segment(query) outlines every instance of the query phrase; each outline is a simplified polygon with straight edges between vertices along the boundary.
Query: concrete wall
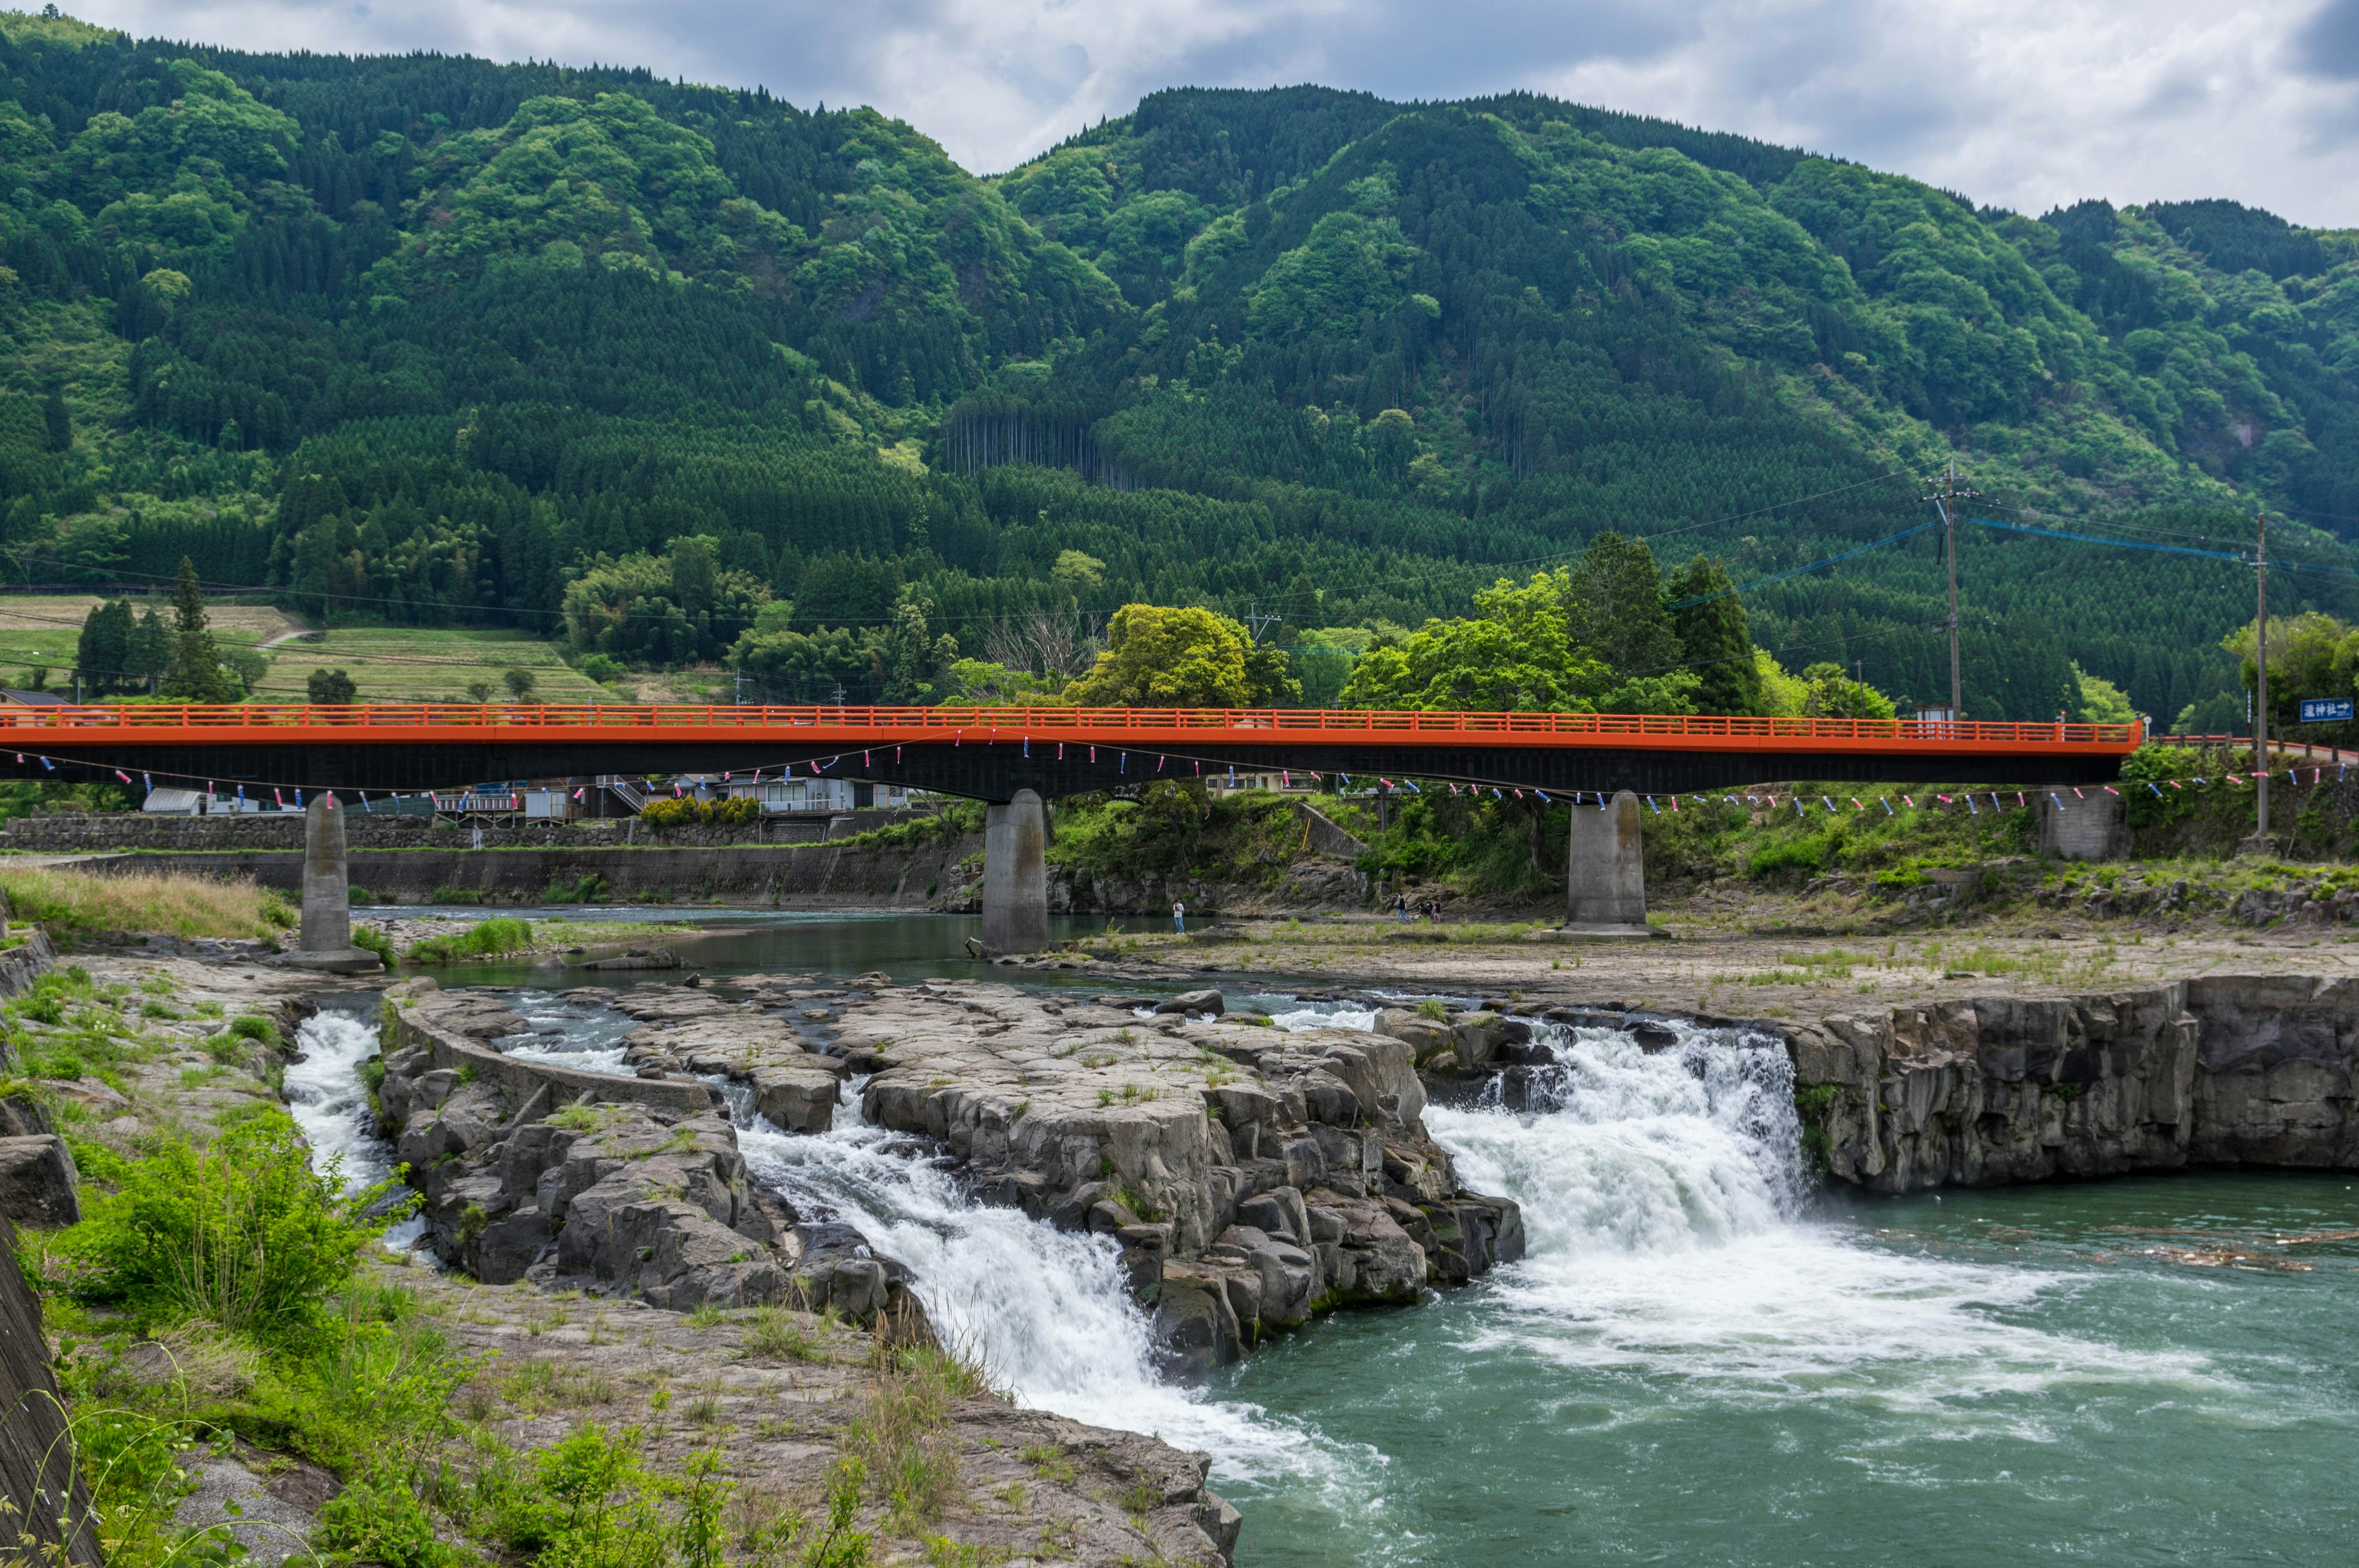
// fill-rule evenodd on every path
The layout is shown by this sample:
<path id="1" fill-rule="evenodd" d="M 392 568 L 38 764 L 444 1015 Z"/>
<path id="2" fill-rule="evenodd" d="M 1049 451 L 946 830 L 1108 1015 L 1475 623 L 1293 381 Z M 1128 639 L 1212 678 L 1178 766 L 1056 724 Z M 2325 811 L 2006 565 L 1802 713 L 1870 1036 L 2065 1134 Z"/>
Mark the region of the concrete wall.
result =
<path id="1" fill-rule="evenodd" d="M 431 849 L 357 850 L 349 856 L 349 879 L 384 903 L 427 903 L 441 888 L 475 890 L 489 903 L 535 904 L 553 881 L 571 884 L 592 873 L 605 879 L 611 899 L 626 903 L 649 894 L 685 902 L 776 903 L 795 907 L 913 907 L 925 905 L 933 889 L 954 885 L 957 862 L 982 849 L 978 837 L 930 840 L 915 848 L 849 849 L 832 845 L 745 846 L 730 849 L 598 847 L 465 849 Z M 88 870 L 180 871 L 207 875 L 248 876 L 266 888 L 299 892 L 302 855 L 291 849 L 123 855 L 85 861 Z"/>
<path id="2" fill-rule="evenodd" d="M 4 827 L 8 849 L 55 853 L 92 850 L 151 849 L 190 851 L 300 849 L 304 843 L 303 813 L 291 812 L 193 816 L 143 813 L 40 816 L 10 819 Z M 678 827 L 658 831 L 628 818 L 571 822 L 536 821 L 483 827 L 485 848 L 639 845 L 715 847 L 751 843 L 779 844 L 817 842 L 872 830 L 920 815 L 912 811 L 875 809 L 836 814 L 774 817 L 743 827 Z M 353 808 L 346 819 L 349 849 L 472 848 L 475 826 L 434 816 L 375 815 Z"/>
<path id="3" fill-rule="evenodd" d="M 598 1073 L 510 1056 L 487 1044 L 437 1025 L 433 1011 L 440 987 L 429 977 L 399 982 L 386 992 L 381 1010 L 381 1054 L 390 1055 L 412 1046 L 427 1047 L 435 1067 L 466 1071 L 476 1081 L 497 1086 L 512 1110 L 522 1109 L 544 1087 L 551 1092 L 540 1108 L 543 1116 L 588 1094 L 591 1103 L 639 1104 L 688 1115 L 699 1114 L 720 1103 L 717 1092 L 700 1079 L 679 1076 L 656 1080 Z"/>
<path id="4" fill-rule="evenodd" d="M 2123 799 L 2097 786 L 2083 786 L 2084 794 L 2076 797 L 2070 786 L 2060 786 L 2039 800 L 2039 852 L 2080 860 L 2095 860 L 2124 859 L 2130 853 L 2131 837 Z"/>

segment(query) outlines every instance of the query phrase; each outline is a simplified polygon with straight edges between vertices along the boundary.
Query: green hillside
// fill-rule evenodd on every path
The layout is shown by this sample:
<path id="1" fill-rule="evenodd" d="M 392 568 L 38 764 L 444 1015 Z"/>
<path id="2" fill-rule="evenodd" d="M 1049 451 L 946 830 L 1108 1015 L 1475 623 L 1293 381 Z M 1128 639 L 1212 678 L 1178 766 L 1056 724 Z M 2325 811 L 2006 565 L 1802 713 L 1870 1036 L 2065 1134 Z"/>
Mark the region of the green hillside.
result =
<path id="1" fill-rule="evenodd" d="M 1281 611 L 1278 642 L 1324 628 L 1407 628 L 1613 531 L 1650 539 L 1664 568 L 1715 554 L 1739 583 L 1799 568 L 1924 521 L 1923 479 L 1954 458 L 1995 520 L 2234 550 L 2270 506 L 2273 546 L 2318 569 L 2278 579 L 2277 603 L 2359 614 L 2343 531 L 2359 529 L 2359 235 L 2304 232 L 2228 201 L 2014 216 L 1900 178 L 1735 137 L 1527 96 L 1415 106 L 1327 90 L 1172 91 L 1002 177 L 973 178 L 908 124 L 651 77 L 458 59 L 255 55 L 133 40 L 64 19 L 1 14 L 0 30 L 0 545 L 15 579 L 70 588 L 167 579 L 185 554 L 216 584 L 279 588 L 289 608 L 335 622 L 510 628 L 635 666 L 738 657 L 767 695 L 946 696 L 956 657 L 1069 669 L 1098 617 L 1130 600 Z M 2082 665 L 2162 717 L 2234 685 L 2219 637 L 2249 616 L 2250 576 L 2232 563 L 1969 530 L 1962 546 L 1972 713 L 2046 717 Z M 1855 662 L 1886 691 L 1927 700 L 1946 687 L 1938 560 L 1926 536 L 1746 593 L 1754 637 L 1790 665 Z"/>

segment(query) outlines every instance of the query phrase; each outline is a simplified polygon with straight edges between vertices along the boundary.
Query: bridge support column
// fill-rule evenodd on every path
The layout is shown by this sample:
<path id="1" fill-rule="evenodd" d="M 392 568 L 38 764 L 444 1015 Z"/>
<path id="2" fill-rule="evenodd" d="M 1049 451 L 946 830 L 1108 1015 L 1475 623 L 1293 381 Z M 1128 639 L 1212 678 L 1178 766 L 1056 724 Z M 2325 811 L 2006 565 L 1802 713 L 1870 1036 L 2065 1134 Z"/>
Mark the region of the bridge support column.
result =
<path id="1" fill-rule="evenodd" d="M 293 966 L 342 974 L 371 973 L 383 967 L 375 953 L 354 947 L 351 940 L 347 845 L 342 812 L 332 793 L 321 792 L 306 807 L 306 844 L 303 868 L 301 913 L 298 949 L 285 960 Z"/>
<path id="2" fill-rule="evenodd" d="M 984 844 L 982 946 L 990 956 L 1036 952 L 1049 946 L 1045 851 L 1047 841 L 1047 812 L 1039 795 L 1029 789 L 1019 789 L 1008 803 L 987 807 Z"/>
<path id="3" fill-rule="evenodd" d="M 1567 932 L 1576 935 L 1639 935 L 1655 934 L 1647 927 L 1638 798 L 1631 792 L 1622 791 L 1601 809 L 1582 803 L 1571 808 L 1569 831 Z"/>

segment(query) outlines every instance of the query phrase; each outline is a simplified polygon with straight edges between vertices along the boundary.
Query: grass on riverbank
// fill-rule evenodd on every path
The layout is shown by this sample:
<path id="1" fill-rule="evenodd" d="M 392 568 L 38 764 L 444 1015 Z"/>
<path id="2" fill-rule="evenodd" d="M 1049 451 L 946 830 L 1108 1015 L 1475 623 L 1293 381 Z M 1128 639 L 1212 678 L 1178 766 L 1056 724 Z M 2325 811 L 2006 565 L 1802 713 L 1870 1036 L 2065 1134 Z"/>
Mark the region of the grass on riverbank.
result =
<path id="1" fill-rule="evenodd" d="M 62 935 L 118 931 L 167 934 L 181 937 L 266 937 L 296 925 L 296 914 L 277 892 L 258 887 L 250 878 L 211 878 L 173 871 L 97 874 L 60 868 L 0 868 L 0 891 L 14 919 L 41 922 Z"/>

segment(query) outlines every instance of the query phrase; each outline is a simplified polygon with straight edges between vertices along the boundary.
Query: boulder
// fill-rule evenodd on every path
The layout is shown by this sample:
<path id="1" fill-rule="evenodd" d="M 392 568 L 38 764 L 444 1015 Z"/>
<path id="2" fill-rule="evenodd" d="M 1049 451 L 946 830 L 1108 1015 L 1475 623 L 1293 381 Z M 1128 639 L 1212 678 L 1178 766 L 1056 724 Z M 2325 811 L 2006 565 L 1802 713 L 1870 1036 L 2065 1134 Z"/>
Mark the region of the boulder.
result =
<path id="1" fill-rule="evenodd" d="M 1454 1047 L 1455 1038 L 1451 1025 L 1400 1009 L 1386 1009 L 1378 1013 L 1374 1027 L 1375 1033 L 1401 1042 L 1409 1046 L 1416 1062 L 1421 1065 L 1431 1057 Z"/>
<path id="2" fill-rule="evenodd" d="M 78 1172 L 62 1139 L 53 1134 L 0 1138 L 0 1215 L 16 1226 L 47 1229 L 75 1224 L 81 1217 L 76 1192 Z"/>
<path id="3" fill-rule="evenodd" d="M 773 1065 L 756 1069 L 751 1076 L 756 1112 L 781 1130 L 797 1134 L 829 1131 L 841 1094 L 841 1083 L 835 1072 L 819 1065 Z"/>
<path id="4" fill-rule="evenodd" d="M 1181 993 L 1155 1005 L 1154 1011 L 1158 1014 L 1173 1014 L 1222 1016 L 1225 1011 L 1225 1000 L 1222 992 L 1216 989 L 1206 989 Z"/>

